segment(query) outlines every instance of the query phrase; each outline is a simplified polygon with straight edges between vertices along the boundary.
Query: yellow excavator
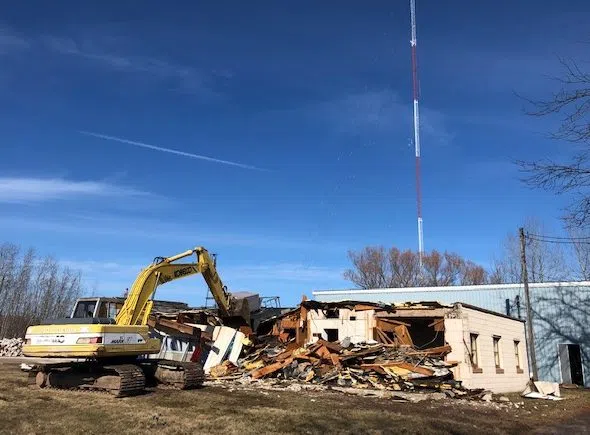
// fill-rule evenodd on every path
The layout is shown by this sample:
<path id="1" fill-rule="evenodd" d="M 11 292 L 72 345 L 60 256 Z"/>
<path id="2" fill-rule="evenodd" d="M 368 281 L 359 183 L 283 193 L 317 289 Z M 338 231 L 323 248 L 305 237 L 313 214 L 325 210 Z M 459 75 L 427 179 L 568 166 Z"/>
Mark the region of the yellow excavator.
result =
<path id="1" fill-rule="evenodd" d="M 204 379 L 203 367 L 197 362 L 186 362 L 157 359 L 149 356 L 160 352 L 161 341 L 152 337 L 147 323 L 153 304 L 153 296 L 159 285 L 198 273 L 202 274 L 217 304 L 220 317 L 249 321 L 249 309 L 247 300 L 234 298 L 223 284 L 217 272 L 215 263 L 205 248 L 197 247 L 177 255 L 169 257 L 156 257 L 152 264 L 139 273 L 115 319 L 95 317 L 60 319 L 29 327 L 26 333 L 23 354 L 28 357 L 41 358 L 41 362 L 33 364 L 31 374 L 39 387 L 99 390 L 107 391 L 118 397 L 138 394 L 144 390 L 146 383 L 152 380 L 183 389 L 200 386 Z M 194 255 L 196 260 L 189 263 L 181 263 L 177 261 Z M 67 359 L 59 361 L 54 358 Z"/>

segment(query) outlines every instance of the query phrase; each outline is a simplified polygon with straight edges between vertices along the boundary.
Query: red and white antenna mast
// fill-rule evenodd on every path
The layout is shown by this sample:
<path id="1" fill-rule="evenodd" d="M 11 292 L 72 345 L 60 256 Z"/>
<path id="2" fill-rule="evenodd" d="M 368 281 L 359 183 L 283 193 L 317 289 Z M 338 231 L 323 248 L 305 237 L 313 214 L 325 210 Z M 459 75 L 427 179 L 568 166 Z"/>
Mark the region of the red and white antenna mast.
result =
<path id="1" fill-rule="evenodd" d="M 417 211 L 418 241 L 418 250 L 420 267 L 422 267 L 424 250 L 423 239 L 422 201 L 421 182 L 421 169 L 420 142 L 419 119 L 419 86 L 417 64 L 417 56 L 416 52 L 417 48 L 416 28 L 415 7 L 415 0 L 410 0 L 411 37 L 411 50 L 412 68 L 413 90 L 413 117 L 414 133 L 415 155 L 416 177 Z"/>

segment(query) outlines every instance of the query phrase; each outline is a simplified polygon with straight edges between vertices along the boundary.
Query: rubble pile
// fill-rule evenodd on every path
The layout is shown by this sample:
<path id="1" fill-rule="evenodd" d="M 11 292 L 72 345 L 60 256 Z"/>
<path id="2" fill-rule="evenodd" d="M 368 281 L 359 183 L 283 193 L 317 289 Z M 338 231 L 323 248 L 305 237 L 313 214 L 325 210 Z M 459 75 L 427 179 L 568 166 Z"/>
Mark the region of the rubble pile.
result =
<path id="1" fill-rule="evenodd" d="M 4 338 L 0 340 L 0 357 L 17 357 L 22 355 L 22 347 L 25 341 L 21 338 L 12 338 L 10 339 Z"/>
<path id="2" fill-rule="evenodd" d="M 230 325 L 206 310 L 185 310 L 175 313 L 160 313 L 150 316 L 148 324 L 157 331 L 190 341 L 198 351 L 192 352 L 191 360 L 198 355 L 210 382 L 236 388 L 283 388 L 295 391 L 314 391 L 328 389 L 353 394 L 402 398 L 413 401 L 429 397 L 485 400 L 486 391 L 479 389 L 467 389 L 454 376 L 455 369 L 462 362 L 447 360 L 453 350 L 444 337 L 446 319 L 457 315 L 456 308 L 433 302 L 410 303 L 394 305 L 351 301 L 325 303 L 303 299 L 298 307 L 261 319 L 256 328 L 251 325 Z"/>
<path id="3" fill-rule="evenodd" d="M 423 350 L 417 350 L 410 346 L 387 345 L 380 343 L 370 343 L 330 342 L 321 339 L 307 346 L 299 347 L 294 341 L 284 344 L 272 339 L 269 343 L 254 346 L 245 357 L 239 360 L 237 366 L 227 361 L 220 365 L 211 369 L 210 377 L 220 379 L 233 379 L 244 377 L 251 379 L 274 378 L 278 380 L 316 384 L 327 386 L 400 391 L 444 392 L 448 397 L 479 398 L 483 395 L 483 390 L 468 390 L 462 387 L 461 383 L 454 380 L 450 369 L 457 364 L 443 361 L 443 356 L 450 352 L 450 346 L 445 346 Z"/>

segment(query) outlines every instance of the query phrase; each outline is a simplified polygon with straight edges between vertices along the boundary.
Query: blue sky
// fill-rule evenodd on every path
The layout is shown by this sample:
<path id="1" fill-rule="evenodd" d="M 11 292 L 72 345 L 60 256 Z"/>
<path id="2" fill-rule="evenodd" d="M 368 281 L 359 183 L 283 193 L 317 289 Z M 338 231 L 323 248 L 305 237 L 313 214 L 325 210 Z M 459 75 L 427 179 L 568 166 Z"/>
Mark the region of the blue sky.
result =
<path id="1" fill-rule="evenodd" d="M 4 9 L 0 23 L 0 127 L 3 157 L 0 161 L 0 240 L 35 246 L 41 254 L 53 254 L 66 264 L 82 270 L 89 290 L 99 294 L 120 294 L 153 257 L 171 255 L 199 244 L 218 254 L 220 274 L 232 290 L 251 290 L 280 297 L 291 305 L 313 289 L 350 286 L 341 276 L 348 264 L 346 251 L 374 243 L 416 249 L 416 214 L 411 115 L 411 87 L 408 3 L 376 0 L 365 5 L 358 1 L 180 2 L 72 2 L 17 2 Z M 556 2 L 470 2 L 417 1 L 421 102 L 425 248 L 454 250 L 479 263 L 488 264 L 507 232 L 514 231 L 526 216 L 538 216 L 557 230 L 565 199 L 522 187 L 513 159 L 563 158 L 570 154 L 571 146 L 547 140 L 544 135 L 558 120 L 525 117 L 515 91 L 531 97 L 546 96 L 556 85 L 546 77 L 560 73 L 556 55 L 579 57 L 584 53 L 590 4 L 584 1 Z M 206 295 L 203 281 L 191 277 L 159 290 L 158 297 L 201 303 Z"/>

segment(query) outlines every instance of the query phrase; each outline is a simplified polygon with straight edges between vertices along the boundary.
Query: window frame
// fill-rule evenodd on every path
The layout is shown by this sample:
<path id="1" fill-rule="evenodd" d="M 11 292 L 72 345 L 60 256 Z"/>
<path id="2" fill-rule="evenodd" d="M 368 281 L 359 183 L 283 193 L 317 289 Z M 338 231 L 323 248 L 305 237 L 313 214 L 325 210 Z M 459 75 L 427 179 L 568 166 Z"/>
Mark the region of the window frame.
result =
<path id="1" fill-rule="evenodd" d="M 514 351 L 516 362 L 516 371 L 519 375 L 520 374 L 524 373 L 524 371 L 521 364 L 521 357 L 522 359 L 521 352 L 521 347 L 520 349 L 521 344 L 521 340 L 514 339 L 513 341 L 514 347 Z"/>
<path id="2" fill-rule="evenodd" d="M 483 371 L 479 365 L 480 364 L 479 357 L 479 344 L 478 342 L 479 334 L 471 331 L 470 336 L 470 345 L 469 349 L 470 353 L 470 361 L 473 374 L 474 373 L 483 373 Z"/>
<path id="3" fill-rule="evenodd" d="M 493 344 L 493 348 L 494 362 L 496 373 L 500 374 L 504 373 L 502 357 L 501 346 L 501 336 L 494 335 L 492 336 Z"/>

